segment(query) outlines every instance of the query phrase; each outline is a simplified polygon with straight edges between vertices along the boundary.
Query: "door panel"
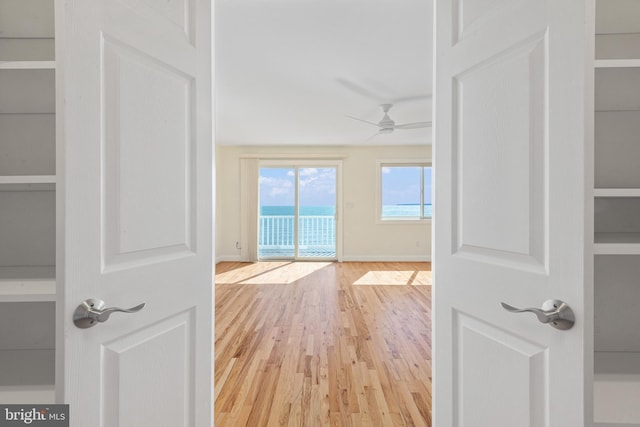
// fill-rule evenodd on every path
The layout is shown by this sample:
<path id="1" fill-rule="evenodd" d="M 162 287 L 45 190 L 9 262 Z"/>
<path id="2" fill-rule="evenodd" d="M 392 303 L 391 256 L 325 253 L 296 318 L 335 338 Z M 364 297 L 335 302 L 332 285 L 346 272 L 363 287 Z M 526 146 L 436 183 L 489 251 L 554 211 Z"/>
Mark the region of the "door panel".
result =
<path id="1" fill-rule="evenodd" d="M 453 136 L 453 185 L 455 209 L 454 225 L 456 253 L 489 258 L 498 263 L 516 263 L 520 266 L 531 266 L 545 272 L 545 176 L 544 105 L 545 69 L 544 34 L 531 41 L 508 47 L 506 52 L 461 72 L 454 80 L 454 105 L 453 126 L 456 132 Z"/>
<path id="2" fill-rule="evenodd" d="M 297 256 L 301 258 L 314 258 L 327 257 L 334 258 L 336 254 L 336 182 L 337 168 L 322 168 L 308 167 L 299 169 L 298 176 L 298 246 Z"/>
<path id="3" fill-rule="evenodd" d="M 191 255 L 196 231 L 193 219 L 195 208 L 192 192 L 195 176 L 193 158 L 194 146 L 193 89 L 194 79 L 130 47 L 106 38 L 103 45 L 103 69 L 104 89 L 103 106 L 105 114 L 104 153 L 103 171 L 105 186 L 104 216 L 105 268 L 110 269 L 127 262 L 150 262 L 159 257 L 178 257 Z"/>
<path id="4" fill-rule="evenodd" d="M 590 363 L 591 321 L 589 294 L 592 266 L 585 252 L 592 235 L 585 183 L 591 182 L 588 149 L 589 122 L 584 103 L 594 95 L 588 84 L 593 74 L 588 66 L 592 51 L 584 37 L 591 6 L 581 0 L 561 2 L 530 0 L 506 1 L 436 0 L 434 177 L 434 426 L 584 425 L 589 408 L 589 387 L 585 378 L 592 369 Z M 574 309 L 577 320 L 572 330 L 561 331 L 541 323 L 531 313 L 513 314 L 501 308 L 502 301 L 520 308 L 538 307 L 549 298 L 562 299 Z"/>
<path id="5" fill-rule="evenodd" d="M 547 354 L 545 348 L 490 324 L 456 311 L 454 315 L 455 332 L 453 338 L 458 351 L 455 355 L 453 377 L 465 386 L 456 389 L 455 401 L 459 403 L 459 412 L 453 416 L 459 418 L 453 425 L 474 426 L 498 426 L 543 425 L 545 413 L 544 400 L 544 392 L 546 385 Z M 491 391 L 499 391 L 499 398 Z"/>
<path id="6" fill-rule="evenodd" d="M 260 204 L 259 208 L 258 245 L 258 259 L 286 258 L 293 259 L 296 255 L 296 230 L 295 223 L 297 180 L 296 167 L 265 167 L 260 169 L 259 184 L 259 196 Z"/>
<path id="7" fill-rule="evenodd" d="M 150 1 L 85 0 L 58 2 L 58 50 L 56 75 L 58 88 L 57 104 L 58 169 L 64 174 L 57 184 L 58 258 L 57 402 L 71 404 L 71 426 L 139 426 L 143 425 L 206 426 L 212 423 L 212 270 L 212 210 L 211 17 L 210 2 L 197 0 L 160 2 Z M 128 308 L 144 302 L 146 306 L 136 314 L 117 313 L 87 329 L 80 329 L 71 321 L 75 308 L 88 297 L 102 299 L 108 307 Z"/>
<path id="8" fill-rule="evenodd" d="M 161 425 L 174 426 L 187 426 L 194 425 L 193 413 L 194 407 L 193 393 L 194 381 L 192 370 L 195 359 L 195 345 L 193 341 L 194 313 L 190 310 L 141 329 L 130 335 L 118 338 L 103 345 L 103 353 L 102 374 L 105 379 L 101 392 L 105 398 L 101 422 L 105 425 L 132 426 Z M 139 401 L 151 401 L 155 406 L 152 411 L 141 411 Z M 140 360 L 150 361 L 142 366 Z"/>

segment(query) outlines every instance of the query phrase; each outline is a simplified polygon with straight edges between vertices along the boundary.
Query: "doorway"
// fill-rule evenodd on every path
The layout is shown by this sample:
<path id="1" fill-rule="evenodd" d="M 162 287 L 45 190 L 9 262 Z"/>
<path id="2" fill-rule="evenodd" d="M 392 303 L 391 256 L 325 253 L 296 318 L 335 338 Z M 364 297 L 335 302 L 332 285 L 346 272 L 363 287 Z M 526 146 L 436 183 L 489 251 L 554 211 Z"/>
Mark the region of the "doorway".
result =
<path id="1" fill-rule="evenodd" d="M 258 240 L 258 259 L 263 260 L 285 259 L 294 260 L 334 260 L 338 258 L 339 235 L 338 218 L 339 201 L 338 196 L 339 164 L 314 163 L 306 164 L 286 164 L 265 162 L 260 165 L 259 172 Z"/>

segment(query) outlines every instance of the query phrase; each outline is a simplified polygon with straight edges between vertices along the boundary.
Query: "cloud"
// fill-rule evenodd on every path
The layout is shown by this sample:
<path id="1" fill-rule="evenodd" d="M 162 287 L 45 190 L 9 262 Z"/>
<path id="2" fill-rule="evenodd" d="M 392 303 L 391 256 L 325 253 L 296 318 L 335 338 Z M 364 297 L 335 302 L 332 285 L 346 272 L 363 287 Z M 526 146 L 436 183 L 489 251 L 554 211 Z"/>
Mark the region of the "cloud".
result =
<path id="1" fill-rule="evenodd" d="M 289 179 L 275 177 L 271 177 L 259 176 L 260 191 L 262 195 L 271 198 L 276 199 L 276 198 L 293 194 L 293 182 Z"/>
<path id="2" fill-rule="evenodd" d="M 381 171 L 382 171 L 383 174 L 387 174 L 391 172 L 391 168 L 389 167 L 382 167 Z"/>
<path id="3" fill-rule="evenodd" d="M 328 205 L 335 202 L 336 186 L 336 168 L 311 168 L 300 168 L 298 174 L 301 203 L 317 205 Z M 283 171 L 279 175 L 273 176 L 260 176 L 259 178 L 261 203 L 272 205 L 285 205 L 293 203 L 295 188 L 295 171 Z"/>
<path id="4" fill-rule="evenodd" d="M 280 195 L 283 195 L 291 193 L 290 188 L 288 188 L 272 187 L 269 192 L 269 196 L 272 197 L 276 197 Z"/>
<path id="5" fill-rule="evenodd" d="M 334 169 L 326 168 L 319 169 L 313 168 L 306 168 L 300 170 L 300 186 L 326 192 L 330 189 L 335 190 L 335 186 L 336 178 Z"/>
<path id="6" fill-rule="evenodd" d="M 289 180 L 280 178 L 260 176 L 259 179 L 259 185 L 270 186 L 282 187 L 289 188 L 293 188 L 293 183 Z"/>

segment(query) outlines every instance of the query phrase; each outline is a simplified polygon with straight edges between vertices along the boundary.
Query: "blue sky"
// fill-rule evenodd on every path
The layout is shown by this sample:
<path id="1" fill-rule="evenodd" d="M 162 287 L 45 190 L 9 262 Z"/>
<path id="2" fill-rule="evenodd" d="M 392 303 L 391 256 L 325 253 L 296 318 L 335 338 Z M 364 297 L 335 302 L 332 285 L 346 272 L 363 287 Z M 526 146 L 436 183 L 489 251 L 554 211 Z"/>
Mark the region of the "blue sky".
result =
<path id="1" fill-rule="evenodd" d="M 382 167 L 382 192 L 383 196 L 382 205 L 413 204 L 420 204 L 420 171 L 421 167 L 417 166 L 397 167 Z M 432 181 L 431 174 L 426 172 L 424 185 L 425 189 L 425 204 L 431 204 L 431 183 Z M 430 168 L 426 170 L 429 172 Z"/>
<path id="2" fill-rule="evenodd" d="M 420 167 L 394 167 L 382 169 L 383 201 L 383 205 L 408 204 L 419 204 L 420 196 Z M 293 206 L 295 199 L 295 175 L 294 168 L 261 168 L 259 181 L 260 197 L 260 206 Z M 336 176 L 334 168 L 300 168 L 300 204 L 310 206 L 329 206 L 335 204 L 335 196 Z M 431 204 L 431 173 L 425 173 L 425 203 Z M 375 192 L 373 183 L 370 190 Z M 367 185 L 363 183 L 363 190 Z"/>
<path id="3" fill-rule="evenodd" d="M 300 168 L 300 184 L 299 193 L 301 205 L 312 206 L 330 206 L 335 205 L 336 172 L 335 168 Z M 259 181 L 260 199 L 261 206 L 293 206 L 295 199 L 295 173 L 294 168 L 261 168 Z"/>

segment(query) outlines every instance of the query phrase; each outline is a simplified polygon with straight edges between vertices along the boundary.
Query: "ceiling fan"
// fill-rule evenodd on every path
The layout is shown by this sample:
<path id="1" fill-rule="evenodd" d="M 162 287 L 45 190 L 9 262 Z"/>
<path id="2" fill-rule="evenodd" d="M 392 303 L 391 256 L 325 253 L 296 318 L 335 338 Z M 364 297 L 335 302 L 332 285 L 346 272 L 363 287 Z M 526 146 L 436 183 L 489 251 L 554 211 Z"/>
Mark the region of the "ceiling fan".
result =
<path id="1" fill-rule="evenodd" d="M 392 133 L 395 129 L 415 129 L 429 127 L 432 125 L 432 121 L 424 122 L 418 122 L 396 125 L 394 121 L 390 118 L 388 114 L 389 110 L 393 107 L 393 104 L 383 104 L 379 106 L 382 108 L 384 115 L 382 119 L 377 123 L 372 122 L 362 119 L 350 116 L 346 117 L 363 122 L 378 127 L 379 129 L 378 133 L 374 134 L 374 136 L 381 134 L 388 134 Z"/>
<path id="2" fill-rule="evenodd" d="M 344 78 L 337 78 L 336 81 L 341 85 L 356 94 L 381 103 L 394 104 L 417 101 L 428 101 L 432 98 L 431 94 L 423 93 L 414 94 L 406 96 L 402 96 L 392 95 L 388 93 L 382 93 L 378 90 L 369 88 L 363 85 Z"/>

